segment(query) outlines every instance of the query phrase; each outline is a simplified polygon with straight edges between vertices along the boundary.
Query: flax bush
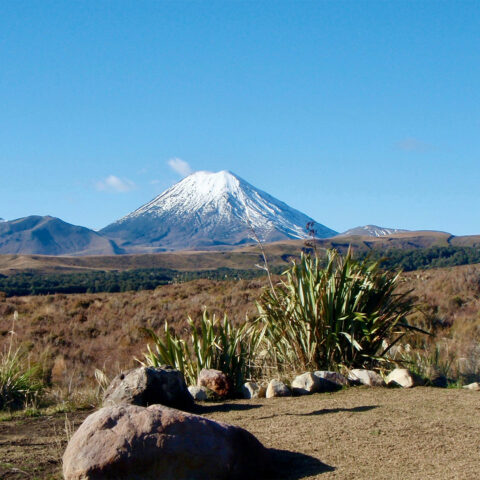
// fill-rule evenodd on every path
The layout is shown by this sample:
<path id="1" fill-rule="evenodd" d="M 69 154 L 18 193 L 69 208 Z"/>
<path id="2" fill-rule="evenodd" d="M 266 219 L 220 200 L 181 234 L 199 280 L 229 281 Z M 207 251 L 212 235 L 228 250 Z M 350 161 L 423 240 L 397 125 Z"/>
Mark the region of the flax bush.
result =
<path id="1" fill-rule="evenodd" d="M 304 255 L 284 273 L 283 280 L 276 286 L 266 289 L 258 304 L 260 319 L 264 326 L 264 337 L 271 360 L 280 370 L 305 370 L 371 367 L 379 364 L 389 349 L 409 331 L 416 329 L 407 323 L 406 317 L 415 307 L 407 292 L 403 294 L 395 293 L 400 274 L 381 270 L 378 262 L 356 261 L 350 250 L 344 258 L 334 250 L 327 251 L 326 266 L 322 267 L 318 258 Z M 382 347 L 384 340 L 387 345 Z"/>
<path id="2" fill-rule="evenodd" d="M 239 389 L 243 383 L 253 375 L 255 367 L 254 363 L 257 350 L 263 335 L 252 325 L 247 322 L 239 327 L 234 326 L 225 315 L 222 322 L 214 316 L 210 317 L 206 310 L 197 324 L 188 316 L 189 339 L 185 340 L 179 337 L 171 327 L 165 322 L 163 335 L 159 335 L 150 329 L 144 329 L 153 341 L 153 348 L 149 345 L 143 359 L 140 363 L 147 366 L 171 365 L 183 373 L 188 384 L 195 385 L 200 370 L 213 368 L 224 372 L 232 380 L 235 389 Z"/>

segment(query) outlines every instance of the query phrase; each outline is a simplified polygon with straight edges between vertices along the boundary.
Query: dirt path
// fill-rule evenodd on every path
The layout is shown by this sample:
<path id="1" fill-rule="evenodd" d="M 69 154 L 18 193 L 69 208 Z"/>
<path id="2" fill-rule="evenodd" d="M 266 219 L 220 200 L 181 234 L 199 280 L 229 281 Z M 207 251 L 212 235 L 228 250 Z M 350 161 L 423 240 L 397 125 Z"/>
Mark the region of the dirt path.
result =
<path id="1" fill-rule="evenodd" d="M 480 393 L 453 389 L 418 388 L 410 390 L 354 388 L 332 394 L 321 394 L 305 397 L 281 399 L 231 402 L 223 404 L 208 404 L 203 407 L 203 415 L 244 427 L 253 433 L 267 446 L 276 450 L 275 457 L 283 474 L 277 477 L 287 479 L 353 479 L 357 480 L 408 479 L 456 479 L 467 480 L 479 478 L 480 464 Z M 49 417 L 0 422 L 0 479 L 60 479 L 60 460 L 65 444 L 65 414 Z M 68 414 L 68 424 L 74 423 L 77 428 L 87 413 Z"/>

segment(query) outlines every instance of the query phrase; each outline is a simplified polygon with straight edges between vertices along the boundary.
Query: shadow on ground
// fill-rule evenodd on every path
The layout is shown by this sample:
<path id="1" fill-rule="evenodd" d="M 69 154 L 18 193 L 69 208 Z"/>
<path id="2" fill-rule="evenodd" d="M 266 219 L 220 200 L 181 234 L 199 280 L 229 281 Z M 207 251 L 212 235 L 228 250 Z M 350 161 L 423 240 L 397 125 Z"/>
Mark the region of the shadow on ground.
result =
<path id="1" fill-rule="evenodd" d="M 349 408 L 342 408 L 324 409 L 316 410 L 308 413 L 294 414 L 290 415 L 302 416 L 321 415 L 334 413 L 345 412 L 352 412 L 357 413 L 369 411 L 379 407 L 378 405 L 371 405 L 369 406 L 361 406 Z"/>
<path id="2" fill-rule="evenodd" d="M 262 417 L 257 418 L 262 420 L 265 419 L 278 417 L 285 416 L 309 416 L 330 414 L 344 412 L 348 412 L 359 413 L 368 411 L 380 407 L 377 405 L 372 405 L 368 406 L 361 406 L 349 408 L 342 408 L 324 409 L 316 410 L 311 412 L 305 413 L 285 413 L 269 415 Z"/>
<path id="3" fill-rule="evenodd" d="M 269 451 L 271 455 L 274 468 L 270 474 L 265 479 L 292 480 L 299 480 L 311 476 L 334 471 L 335 468 L 324 463 L 313 457 L 301 453 L 284 450 L 270 449 Z"/>
<path id="4" fill-rule="evenodd" d="M 222 404 L 202 405 L 196 405 L 192 411 L 194 413 L 199 415 L 217 412 L 242 411 L 245 411 L 261 407 L 263 405 L 255 405 L 228 403 L 220 403 Z"/>

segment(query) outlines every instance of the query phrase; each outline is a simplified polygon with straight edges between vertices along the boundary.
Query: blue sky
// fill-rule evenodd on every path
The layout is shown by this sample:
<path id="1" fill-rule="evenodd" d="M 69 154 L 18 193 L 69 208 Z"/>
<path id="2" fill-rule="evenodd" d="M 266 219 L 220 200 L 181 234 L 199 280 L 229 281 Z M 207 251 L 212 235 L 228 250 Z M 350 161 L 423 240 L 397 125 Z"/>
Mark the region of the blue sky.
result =
<path id="1" fill-rule="evenodd" d="M 20 1 L 0 3 L 0 217 L 12 219 L 33 214 L 58 216 L 68 222 L 98 229 L 127 214 L 182 178 L 190 170 L 229 170 L 337 231 L 369 223 L 398 228 L 443 230 L 458 234 L 480 234 L 480 2 L 452 1 L 220 1 Z"/>

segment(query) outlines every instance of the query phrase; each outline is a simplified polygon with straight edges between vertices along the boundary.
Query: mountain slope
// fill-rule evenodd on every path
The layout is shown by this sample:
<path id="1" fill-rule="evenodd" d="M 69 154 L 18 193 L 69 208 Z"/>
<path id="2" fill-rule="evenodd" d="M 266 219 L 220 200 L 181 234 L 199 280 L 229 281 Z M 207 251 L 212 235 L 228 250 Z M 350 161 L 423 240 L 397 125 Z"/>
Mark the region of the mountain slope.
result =
<path id="1" fill-rule="evenodd" d="M 9 221 L 0 222 L 0 254 L 21 254 L 60 255 L 113 255 L 121 252 L 114 242 L 87 228 L 79 226 L 75 226 L 53 217 L 47 216 L 31 216 Z"/>
<path id="2" fill-rule="evenodd" d="M 101 233 L 116 241 L 120 246 L 130 252 L 193 249 L 239 245 L 252 242 L 252 229 L 262 241 L 269 242 L 287 239 L 298 239 L 307 237 L 305 225 L 313 219 L 262 191 L 230 172 L 224 171 L 213 173 L 201 171 L 190 175 L 135 211 L 103 229 Z M 324 237 L 335 235 L 334 231 L 322 225 L 316 224 L 317 236 Z"/>
<path id="3" fill-rule="evenodd" d="M 408 232 L 408 230 L 399 229 L 382 227 L 375 225 L 366 225 L 353 228 L 339 234 L 336 236 L 346 236 L 357 235 L 373 237 L 381 237 L 398 233 Z"/>

